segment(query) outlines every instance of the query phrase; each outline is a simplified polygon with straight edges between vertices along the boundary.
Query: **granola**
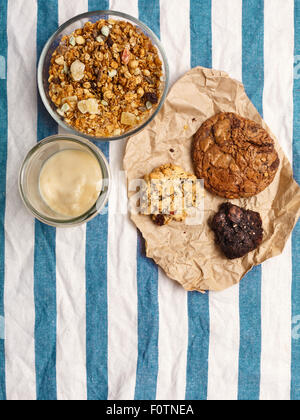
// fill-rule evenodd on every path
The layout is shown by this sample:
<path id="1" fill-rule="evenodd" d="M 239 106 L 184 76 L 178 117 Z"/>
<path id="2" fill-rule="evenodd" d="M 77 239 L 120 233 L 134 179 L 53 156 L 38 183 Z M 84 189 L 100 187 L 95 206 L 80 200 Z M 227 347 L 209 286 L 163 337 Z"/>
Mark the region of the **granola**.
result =
<path id="1" fill-rule="evenodd" d="M 84 27 L 76 30 L 68 36 L 63 37 L 59 46 L 53 54 L 49 71 L 49 95 L 59 114 L 67 124 L 79 131 L 91 136 L 102 137 L 118 136 L 139 125 L 149 118 L 159 102 L 162 94 L 163 86 L 163 70 L 162 63 L 157 50 L 148 37 L 140 30 L 127 21 L 101 20 L 95 23 L 87 22 Z"/>

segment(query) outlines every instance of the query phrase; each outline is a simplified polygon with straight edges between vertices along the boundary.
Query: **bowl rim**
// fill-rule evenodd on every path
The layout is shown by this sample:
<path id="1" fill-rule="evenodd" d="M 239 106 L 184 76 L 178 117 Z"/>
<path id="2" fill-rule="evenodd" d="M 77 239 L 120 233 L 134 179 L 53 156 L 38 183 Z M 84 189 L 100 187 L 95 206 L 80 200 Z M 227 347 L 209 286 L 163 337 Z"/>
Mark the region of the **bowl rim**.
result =
<path id="1" fill-rule="evenodd" d="M 48 40 L 43 49 L 39 58 L 37 76 L 37 81 L 39 93 L 43 103 L 48 112 L 55 121 L 59 125 L 71 134 L 83 137 L 94 142 L 104 142 L 121 140 L 132 136 L 143 130 L 156 116 L 161 109 L 166 99 L 169 90 L 170 74 L 168 59 L 164 48 L 160 40 L 152 30 L 145 24 L 138 19 L 128 14 L 121 12 L 110 10 L 100 10 L 96 11 L 92 11 L 79 14 L 68 20 L 60 26 Z M 98 137 L 89 135 L 76 130 L 64 122 L 51 107 L 44 90 L 43 79 L 43 69 L 46 55 L 49 48 L 55 38 L 66 28 L 77 21 L 84 18 L 99 15 L 99 14 L 115 16 L 134 22 L 139 27 L 150 34 L 153 38 L 163 59 L 165 69 L 164 76 L 164 84 L 165 82 L 164 90 L 159 103 L 154 111 L 146 121 L 132 130 L 126 132 L 119 136 L 105 137 Z"/>
<path id="2" fill-rule="evenodd" d="M 19 171 L 18 182 L 18 188 L 23 203 L 29 212 L 38 220 L 47 225 L 55 227 L 61 227 L 65 228 L 79 226 L 88 222 L 97 216 L 105 207 L 109 198 L 112 186 L 112 176 L 109 164 L 103 152 L 95 145 L 87 139 L 67 133 L 65 134 L 58 134 L 49 136 L 40 141 L 28 151 L 23 161 Z M 24 171 L 29 160 L 36 152 L 38 150 L 42 148 L 46 145 L 61 140 L 63 140 L 79 144 L 90 150 L 96 158 L 99 164 L 103 173 L 102 163 L 106 170 L 108 177 L 102 179 L 107 181 L 103 184 L 102 189 L 95 204 L 87 211 L 83 214 L 74 218 L 65 220 L 61 220 L 49 217 L 49 218 L 42 215 L 31 205 L 24 192 L 22 179 L 23 180 Z M 100 206 L 98 207 L 99 200 L 104 194 L 104 199 Z"/>

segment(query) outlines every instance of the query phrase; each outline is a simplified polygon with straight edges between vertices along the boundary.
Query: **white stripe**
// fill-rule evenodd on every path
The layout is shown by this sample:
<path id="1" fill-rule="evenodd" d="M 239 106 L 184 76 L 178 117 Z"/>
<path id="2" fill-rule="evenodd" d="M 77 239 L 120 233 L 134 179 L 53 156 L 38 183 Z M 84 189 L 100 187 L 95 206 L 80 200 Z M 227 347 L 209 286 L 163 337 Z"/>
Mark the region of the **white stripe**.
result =
<path id="1" fill-rule="evenodd" d="M 87 399 L 86 379 L 86 299 L 85 276 L 85 255 L 86 233 L 86 226 L 69 229 L 57 229 L 56 242 L 56 267 L 57 289 L 57 358 L 56 362 L 57 380 L 57 394 L 58 400 L 83 400 Z"/>
<path id="2" fill-rule="evenodd" d="M 37 113 L 36 104 L 37 89 L 35 76 L 36 72 L 36 44 L 37 4 L 36 0 L 28 0 L 25 8 L 23 0 L 8 1 L 8 75 L 7 79 L 8 99 L 8 148 L 6 193 L 5 242 L 5 295 L 4 299 L 6 332 L 5 348 L 6 356 L 6 383 L 8 400 L 36 400 L 34 331 L 35 315 L 34 308 L 34 280 L 33 276 L 34 256 L 34 219 L 24 208 L 18 193 L 18 171 L 27 152 L 36 142 Z"/>
<path id="3" fill-rule="evenodd" d="M 287 0 L 283 2 L 279 0 L 265 0 L 265 7 L 264 52 L 264 87 L 263 106 L 264 118 L 278 139 L 280 144 L 290 161 L 292 161 L 293 107 L 293 79 L 294 57 L 294 4 L 293 0 Z"/>
<path id="4" fill-rule="evenodd" d="M 222 292 L 210 292 L 209 298 L 210 310 L 210 334 L 209 353 L 208 376 L 208 400 L 236 400 L 238 393 L 238 376 L 240 325 L 239 324 L 239 285 L 236 285 Z"/>
<path id="5" fill-rule="evenodd" d="M 187 358 L 188 336 L 188 327 L 187 294 L 180 285 L 166 276 L 162 270 L 159 270 L 158 296 L 159 300 L 159 364 L 157 384 L 157 400 L 185 400 Z M 190 40 L 189 30 L 190 26 L 189 5 L 189 1 L 172 1 L 172 7 L 170 7 L 170 2 L 165 0 L 161 0 L 160 4 L 161 26 L 161 39 L 169 59 L 171 81 L 173 82 L 190 68 Z"/>
<path id="6" fill-rule="evenodd" d="M 238 373 L 240 330 L 239 307 L 239 286 L 237 285 L 222 292 L 214 293 L 210 293 L 209 297 L 210 307 L 210 334 L 208 380 L 208 400 L 236 400 L 238 393 Z M 212 58 L 213 68 L 227 71 L 231 77 L 242 80 L 242 0 L 213 0 L 212 5 Z"/>
<path id="7" fill-rule="evenodd" d="M 82 226 L 70 229 L 57 229 L 56 238 L 56 269 L 57 291 L 57 358 L 56 362 L 57 382 L 57 396 L 58 400 L 87 400 L 86 373 L 86 302 L 85 271 L 86 225 Z M 88 0 L 78 0 L 71 5 L 70 0 L 61 0 L 58 2 L 59 8 L 59 24 L 62 24 L 77 14 L 83 13 L 88 10 Z M 59 128 L 59 133 L 62 134 L 66 131 Z"/>
<path id="8" fill-rule="evenodd" d="M 230 77 L 234 78 L 241 81 L 242 79 L 242 0 L 212 0 L 212 34 L 213 56 L 213 68 L 228 72 Z"/>
<path id="9" fill-rule="evenodd" d="M 190 69 L 191 56 L 190 49 L 190 4 L 189 0 L 172 0 L 172 3 L 168 0 L 160 0 L 160 9 L 161 39 L 167 54 L 170 70 L 170 83 L 171 85 L 180 77 L 184 75 L 184 73 Z"/>
<path id="10" fill-rule="evenodd" d="M 262 347 L 261 370 L 261 386 L 260 399 L 265 400 L 290 400 L 291 358 L 291 300 L 292 266 L 291 241 L 289 240 L 283 254 L 266 262 L 262 266 Z M 265 0 L 265 39 L 264 43 L 265 75 L 265 82 L 263 102 L 264 108 L 264 118 L 278 139 L 288 157 L 292 161 L 293 111 L 293 70 L 294 48 L 294 0 L 287 0 L 283 2 L 279 0 Z"/>
<path id="11" fill-rule="evenodd" d="M 178 283 L 168 278 L 160 268 L 159 273 L 158 293 L 159 297 L 159 366 L 157 384 L 157 400 L 185 400 L 186 380 L 188 336 L 187 293 Z"/>
<path id="12" fill-rule="evenodd" d="M 135 388 L 138 344 L 137 337 L 137 295 L 136 272 L 137 234 L 133 224 L 129 219 L 127 212 L 127 197 L 125 176 L 120 172 L 124 169 L 122 163 L 126 141 L 110 142 L 110 165 L 113 179 L 109 205 L 108 254 L 108 360 L 108 400 L 133 399 Z M 111 0 L 110 9 L 124 12 L 138 18 L 138 0 Z"/>

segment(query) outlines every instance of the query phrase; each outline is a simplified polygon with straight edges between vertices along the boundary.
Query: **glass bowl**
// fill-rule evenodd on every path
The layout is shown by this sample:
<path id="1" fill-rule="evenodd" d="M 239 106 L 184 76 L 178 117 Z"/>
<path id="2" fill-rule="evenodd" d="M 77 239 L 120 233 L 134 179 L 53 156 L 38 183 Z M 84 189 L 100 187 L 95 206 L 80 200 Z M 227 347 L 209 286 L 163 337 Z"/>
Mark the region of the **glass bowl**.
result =
<path id="1" fill-rule="evenodd" d="M 46 224 L 56 227 L 68 227 L 77 226 L 87 222 L 95 217 L 105 206 L 108 200 L 111 184 L 111 175 L 108 163 L 102 152 L 92 143 L 84 138 L 68 134 L 66 135 L 56 135 L 48 137 L 37 144 L 27 155 L 21 167 L 19 178 L 19 189 L 21 197 L 25 205 L 34 217 Z M 80 150 L 90 153 L 98 160 L 102 173 L 103 180 L 102 185 L 102 189 L 96 202 L 91 209 L 79 217 L 73 218 L 68 218 L 57 213 L 50 208 L 41 197 L 39 186 L 39 178 L 42 167 L 47 160 L 56 153 L 67 149 Z"/>
<path id="2" fill-rule="evenodd" d="M 55 121 L 62 127 L 73 134 L 79 135 L 94 141 L 108 141 L 124 139 L 137 133 L 146 127 L 150 123 L 160 110 L 166 98 L 169 85 L 169 68 L 166 54 L 161 43 L 155 34 L 144 24 L 137 19 L 121 12 L 109 11 L 99 11 L 83 13 L 71 19 L 62 25 L 52 36 L 48 41 L 45 46 L 40 57 L 38 68 L 38 86 L 41 98 L 46 108 Z M 88 135 L 77 130 L 73 127 L 65 123 L 64 119 L 57 113 L 56 108 L 49 96 L 49 69 L 52 55 L 60 43 L 62 37 L 70 34 L 75 30 L 83 27 L 86 22 L 95 22 L 101 19 L 111 19 L 118 20 L 124 20 L 129 22 L 138 28 L 148 36 L 154 46 L 157 48 L 159 56 L 162 62 L 163 75 L 162 86 L 163 91 L 158 105 L 154 108 L 148 119 L 143 121 L 140 125 L 136 126 L 122 134 L 118 136 L 106 137 L 98 137 Z"/>

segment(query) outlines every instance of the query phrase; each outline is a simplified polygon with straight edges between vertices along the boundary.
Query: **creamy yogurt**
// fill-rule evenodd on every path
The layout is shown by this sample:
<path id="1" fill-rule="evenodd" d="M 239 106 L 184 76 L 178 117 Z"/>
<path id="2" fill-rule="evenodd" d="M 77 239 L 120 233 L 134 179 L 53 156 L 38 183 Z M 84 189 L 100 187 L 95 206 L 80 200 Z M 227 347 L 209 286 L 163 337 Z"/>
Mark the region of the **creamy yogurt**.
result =
<path id="1" fill-rule="evenodd" d="M 39 179 L 39 187 L 41 196 L 47 205 L 55 212 L 61 215 L 72 218 L 78 217 L 90 210 L 97 200 L 101 191 L 102 185 L 102 172 L 97 158 L 88 152 L 72 149 L 66 149 L 55 154 L 46 161 L 42 168 Z"/>

